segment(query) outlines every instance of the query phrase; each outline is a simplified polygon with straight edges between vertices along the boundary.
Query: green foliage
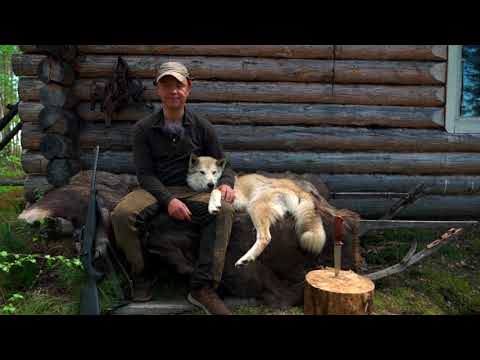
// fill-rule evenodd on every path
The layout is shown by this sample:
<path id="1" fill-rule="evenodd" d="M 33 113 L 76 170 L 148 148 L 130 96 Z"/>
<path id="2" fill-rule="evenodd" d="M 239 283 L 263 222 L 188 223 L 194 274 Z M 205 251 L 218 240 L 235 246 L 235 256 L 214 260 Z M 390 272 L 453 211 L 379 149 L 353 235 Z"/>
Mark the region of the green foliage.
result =
<path id="1" fill-rule="evenodd" d="M 25 175 L 21 162 L 20 154 L 14 154 L 7 152 L 8 146 L 0 153 L 0 177 L 11 178 L 23 178 Z"/>
<path id="2" fill-rule="evenodd" d="M 18 100 L 18 78 L 13 72 L 11 63 L 13 55 L 20 52 L 17 45 L 0 45 L 0 119 L 9 111 L 6 106 L 8 104 L 15 104 Z M 9 145 L 0 152 L 0 157 L 6 156 L 14 154 L 19 158 L 21 151 L 20 136 L 17 135 Z M 11 129 L 13 129 L 20 120 L 17 114 L 5 129 L 0 134 L 2 139 Z M 7 175 L 0 174 L 1 175 L 5 176 Z"/>
<path id="3" fill-rule="evenodd" d="M 23 295 L 22 295 L 18 293 L 13 293 L 9 298 L 6 305 L 4 305 L 1 309 L 0 307 L 0 312 L 6 314 L 12 314 L 16 312 L 17 310 L 15 304 L 24 299 Z"/>

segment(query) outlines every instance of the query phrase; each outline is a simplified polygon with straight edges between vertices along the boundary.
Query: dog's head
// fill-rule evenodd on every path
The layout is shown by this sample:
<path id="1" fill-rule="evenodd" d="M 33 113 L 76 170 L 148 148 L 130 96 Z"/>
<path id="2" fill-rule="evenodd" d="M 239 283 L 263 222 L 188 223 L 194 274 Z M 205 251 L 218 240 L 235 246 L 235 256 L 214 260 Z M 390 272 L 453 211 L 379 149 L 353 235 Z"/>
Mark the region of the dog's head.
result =
<path id="1" fill-rule="evenodd" d="M 226 159 L 217 159 L 207 156 L 198 156 L 192 153 L 189 162 L 187 178 L 187 183 L 194 191 L 210 191 L 214 189 L 224 170 L 226 163 Z"/>

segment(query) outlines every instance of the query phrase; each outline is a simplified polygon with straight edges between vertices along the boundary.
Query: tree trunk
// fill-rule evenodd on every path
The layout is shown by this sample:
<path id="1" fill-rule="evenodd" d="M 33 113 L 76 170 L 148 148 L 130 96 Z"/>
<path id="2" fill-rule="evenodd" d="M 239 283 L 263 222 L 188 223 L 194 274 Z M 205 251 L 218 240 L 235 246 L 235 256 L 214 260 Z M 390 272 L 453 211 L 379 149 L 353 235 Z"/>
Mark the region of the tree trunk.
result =
<path id="1" fill-rule="evenodd" d="M 369 279 L 362 276 L 358 275 L 352 271 L 340 271 L 339 275 L 335 277 L 333 269 L 311 271 L 307 274 L 305 279 L 304 298 L 304 315 L 358 315 L 371 314 L 373 307 L 374 283 Z"/>

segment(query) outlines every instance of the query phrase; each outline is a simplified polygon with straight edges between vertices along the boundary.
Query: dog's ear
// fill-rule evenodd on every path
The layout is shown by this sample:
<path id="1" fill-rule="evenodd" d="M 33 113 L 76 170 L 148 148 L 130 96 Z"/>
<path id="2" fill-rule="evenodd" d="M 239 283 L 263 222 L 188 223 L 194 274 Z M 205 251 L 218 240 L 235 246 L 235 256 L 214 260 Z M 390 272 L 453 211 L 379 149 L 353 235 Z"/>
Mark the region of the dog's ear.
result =
<path id="1" fill-rule="evenodd" d="M 192 168 L 198 165 L 199 161 L 197 154 L 191 153 L 189 161 L 189 168 Z"/>
<path id="2" fill-rule="evenodd" d="M 219 159 L 219 161 L 218 159 L 216 163 L 217 165 L 217 166 L 223 170 L 225 168 L 226 164 L 226 159 Z"/>

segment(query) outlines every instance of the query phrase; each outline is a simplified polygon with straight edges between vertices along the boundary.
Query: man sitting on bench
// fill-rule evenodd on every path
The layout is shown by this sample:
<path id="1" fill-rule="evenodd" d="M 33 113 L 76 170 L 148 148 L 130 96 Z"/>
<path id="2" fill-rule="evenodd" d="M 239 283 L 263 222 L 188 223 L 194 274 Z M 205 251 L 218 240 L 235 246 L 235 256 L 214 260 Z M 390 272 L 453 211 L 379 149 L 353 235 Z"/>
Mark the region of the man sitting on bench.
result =
<path id="1" fill-rule="evenodd" d="M 217 215 L 208 214 L 208 193 L 194 193 L 186 184 L 188 164 L 191 153 L 201 156 L 211 156 L 219 159 L 225 157 L 213 127 L 210 123 L 186 108 L 185 104 L 192 87 L 192 81 L 188 71 L 184 65 L 174 62 L 166 62 L 159 67 L 154 82 L 163 105 L 160 110 L 141 120 L 134 126 L 133 149 L 136 172 L 140 187 L 125 196 L 112 212 L 112 222 L 117 245 L 124 253 L 130 265 L 134 286 L 132 301 L 149 301 L 152 297 L 151 285 L 145 273 L 144 252 L 141 236 L 141 225 L 156 216 L 156 222 L 162 224 L 163 234 L 167 234 L 170 228 L 178 231 L 179 227 L 190 230 L 194 229 L 200 233 L 199 253 L 189 286 L 190 290 L 187 298 L 193 304 L 212 314 L 232 314 L 215 292 L 222 277 L 226 251 L 230 236 L 234 213 L 232 204 L 235 194 L 233 189 L 235 174 L 228 163 L 218 183 L 218 188 L 222 194 L 222 209 Z"/>

